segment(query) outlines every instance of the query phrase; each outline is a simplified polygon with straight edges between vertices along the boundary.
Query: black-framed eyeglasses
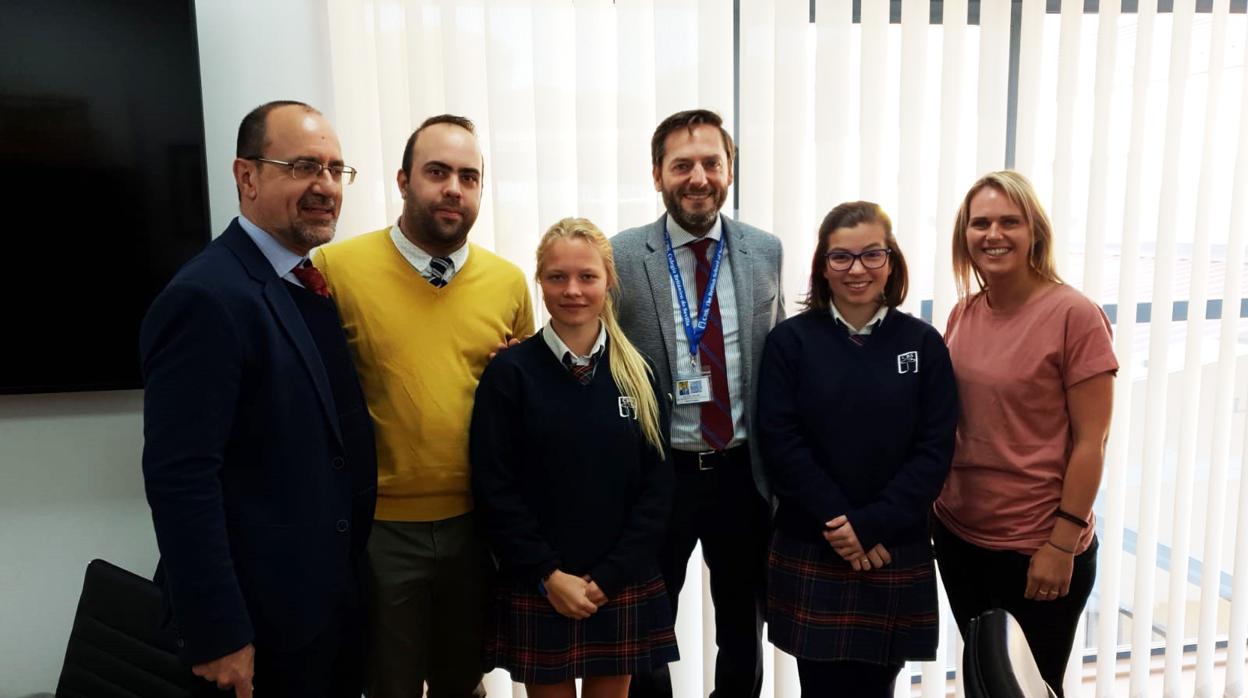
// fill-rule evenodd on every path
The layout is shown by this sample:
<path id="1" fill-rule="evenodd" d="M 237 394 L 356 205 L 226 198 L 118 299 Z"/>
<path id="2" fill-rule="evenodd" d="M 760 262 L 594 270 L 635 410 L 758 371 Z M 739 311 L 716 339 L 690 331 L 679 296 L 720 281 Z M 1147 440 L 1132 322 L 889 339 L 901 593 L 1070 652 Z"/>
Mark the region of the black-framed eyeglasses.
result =
<path id="1" fill-rule="evenodd" d="M 892 249 L 884 248 L 874 248 L 856 254 L 844 251 L 832 251 L 825 254 L 830 269 L 834 271 L 847 271 L 852 268 L 855 260 L 859 260 L 865 269 L 878 269 L 884 267 L 888 260 Z"/>
<path id="2" fill-rule="evenodd" d="M 249 160 L 287 167 L 292 178 L 298 180 L 305 180 L 319 177 L 323 169 L 327 170 L 335 182 L 341 181 L 345 174 L 347 185 L 352 184 L 357 173 L 355 168 L 340 164 L 332 164 L 326 165 L 313 160 L 301 159 L 290 162 L 256 156 L 245 158 Z"/>

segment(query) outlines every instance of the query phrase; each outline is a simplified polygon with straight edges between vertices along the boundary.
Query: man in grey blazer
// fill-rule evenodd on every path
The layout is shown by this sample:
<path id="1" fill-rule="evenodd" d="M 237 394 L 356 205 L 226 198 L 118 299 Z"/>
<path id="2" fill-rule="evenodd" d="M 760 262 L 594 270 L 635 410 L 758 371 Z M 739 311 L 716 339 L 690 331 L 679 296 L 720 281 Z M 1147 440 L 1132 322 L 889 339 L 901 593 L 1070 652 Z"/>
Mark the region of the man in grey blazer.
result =
<path id="1" fill-rule="evenodd" d="M 705 109 L 672 114 L 657 127 L 651 142 L 654 188 L 661 193 L 667 211 L 656 222 L 619 233 L 611 240 L 620 284 L 619 321 L 627 336 L 654 362 L 658 381 L 672 401 L 672 452 L 677 484 L 675 504 L 660 562 L 674 605 L 683 586 L 688 560 L 699 539 L 709 569 L 718 650 L 712 698 L 758 697 L 762 686 L 761 640 L 766 551 L 770 530 L 769 492 L 755 445 L 753 420 L 759 364 L 767 332 L 785 316 L 780 282 L 782 257 L 780 241 L 771 234 L 720 215 L 732 178 L 734 146 L 718 115 Z M 648 676 L 633 676 L 630 697 L 671 695 L 670 679 L 664 671 Z"/>

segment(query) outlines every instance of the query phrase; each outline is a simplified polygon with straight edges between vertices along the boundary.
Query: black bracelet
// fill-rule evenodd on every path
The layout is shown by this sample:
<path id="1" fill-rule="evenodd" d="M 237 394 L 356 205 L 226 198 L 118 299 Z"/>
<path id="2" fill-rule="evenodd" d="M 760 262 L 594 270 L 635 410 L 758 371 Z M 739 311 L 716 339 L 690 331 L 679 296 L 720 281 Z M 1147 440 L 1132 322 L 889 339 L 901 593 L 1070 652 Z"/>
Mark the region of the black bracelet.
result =
<path id="1" fill-rule="evenodd" d="M 1087 520 L 1065 511 L 1059 507 L 1055 512 L 1055 516 L 1070 522 L 1082 528 L 1086 528 L 1090 525 Z"/>
<path id="2" fill-rule="evenodd" d="M 1075 551 L 1072 549 L 1068 549 L 1060 546 L 1056 544 L 1051 541 L 1046 541 L 1046 545 L 1047 544 L 1056 549 L 1062 552 L 1067 554 L 1074 555 Z"/>

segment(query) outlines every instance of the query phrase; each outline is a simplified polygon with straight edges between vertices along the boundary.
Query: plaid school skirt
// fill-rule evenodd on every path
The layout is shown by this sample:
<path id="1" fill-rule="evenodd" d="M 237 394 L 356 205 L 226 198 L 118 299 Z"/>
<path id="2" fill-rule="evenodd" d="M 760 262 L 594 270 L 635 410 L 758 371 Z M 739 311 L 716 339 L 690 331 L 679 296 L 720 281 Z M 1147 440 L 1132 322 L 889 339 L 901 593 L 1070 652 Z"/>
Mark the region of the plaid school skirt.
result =
<path id="1" fill-rule="evenodd" d="M 487 634 L 486 653 L 487 666 L 504 668 L 517 683 L 552 684 L 575 678 L 647 673 L 679 658 L 671 608 L 662 579 L 657 576 L 647 581 L 626 586 L 586 620 L 574 620 L 558 614 L 549 601 L 534 588 L 520 587 L 509 581 L 500 586 L 495 599 L 495 627 Z"/>
<path id="2" fill-rule="evenodd" d="M 813 543 L 800 541 L 778 531 L 773 534 L 769 553 L 767 615 L 770 642 L 784 651 L 801 659 L 829 661 L 850 660 L 897 666 L 908 660 L 933 660 L 938 641 L 938 602 L 934 566 L 930 545 L 925 542 L 889 548 L 893 561 L 882 569 L 857 572 L 825 542 Z"/>

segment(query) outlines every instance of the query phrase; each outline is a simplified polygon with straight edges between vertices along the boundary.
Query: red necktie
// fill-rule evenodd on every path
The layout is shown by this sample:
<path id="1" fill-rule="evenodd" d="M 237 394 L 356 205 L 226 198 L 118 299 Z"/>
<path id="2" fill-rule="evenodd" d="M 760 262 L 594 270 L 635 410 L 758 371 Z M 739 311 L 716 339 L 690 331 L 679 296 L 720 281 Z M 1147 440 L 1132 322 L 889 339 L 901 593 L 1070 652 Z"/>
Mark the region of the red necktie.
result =
<path id="1" fill-rule="evenodd" d="M 712 400 L 701 404 L 701 429 L 704 440 L 711 449 L 724 450 L 732 440 L 734 430 L 726 368 L 724 341 L 717 292 L 712 298 L 705 330 L 701 338 L 698 351 L 702 368 L 710 372 Z M 686 245 L 693 251 L 697 264 L 696 270 L 697 300 L 699 307 L 709 282 L 710 270 L 707 254 L 714 240 L 703 238 Z"/>
<path id="2" fill-rule="evenodd" d="M 590 358 L 589 363 L 581 365 L 572 362 L 572 356 L 570 352 L 565 352 L 563 362 L 565 366 L 582 385 L 587 385 L 592 380 L 598 357 L 598 353 L 593 354 Z"/>
<path id="3" fill-rule="evenodd" d="M 330 294 L 328 288 L 326 281 L 320 271 L 308 261 L 306 259 L 305 262 L 295 267 L 292 272 L 299 281 L 309 290 L 322 297 L 328 298 Z"/>

